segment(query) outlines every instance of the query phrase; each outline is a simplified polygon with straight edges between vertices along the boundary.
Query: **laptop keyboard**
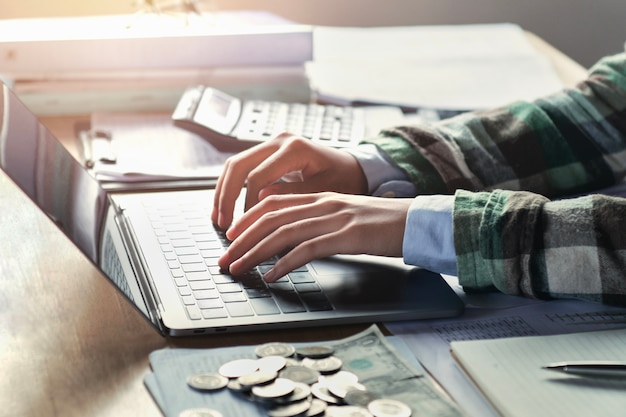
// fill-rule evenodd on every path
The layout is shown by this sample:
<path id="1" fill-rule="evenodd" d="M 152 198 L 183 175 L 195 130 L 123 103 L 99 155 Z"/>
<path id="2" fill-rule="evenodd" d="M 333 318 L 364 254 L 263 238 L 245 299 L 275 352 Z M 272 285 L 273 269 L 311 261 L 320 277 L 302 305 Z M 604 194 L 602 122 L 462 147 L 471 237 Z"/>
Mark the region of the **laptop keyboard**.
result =
<path id="1" fill-rule="evenodd" d="M 332 310 L 332 306 L 322 289 L 306 266 L 297 269 L 273 283 L 267 283 L 262 280 L 262 274 L 271 268 L 276 259 L 271 259 L 241 276 L 233 276 L 221 270 L 218 264 L 218 259 L 230 243 L 223 233 L 215 228 L 211 222 L 208 207 L 186 204 L 177 205 L 173 203 L 167 208 L 156 206 L 146 202 L 145 207 L 178 291 L 190 319 L 194 320 L 232 317 L 261 316 L 315 311 Z"/>

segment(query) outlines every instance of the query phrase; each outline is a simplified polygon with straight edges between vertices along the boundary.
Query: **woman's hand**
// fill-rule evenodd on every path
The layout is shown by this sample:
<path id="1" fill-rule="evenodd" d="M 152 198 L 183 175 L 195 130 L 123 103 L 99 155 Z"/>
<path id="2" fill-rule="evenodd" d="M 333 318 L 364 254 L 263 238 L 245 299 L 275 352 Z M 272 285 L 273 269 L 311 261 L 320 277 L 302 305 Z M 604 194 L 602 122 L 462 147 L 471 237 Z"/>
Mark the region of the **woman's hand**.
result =
<path id="1" fill-rule="evenodd" d="M 229 158 L 226 162 L 224 170 L 217 183 L 212 217 L 212 221 L 224 230 L 232 224 L 235 202 L 245 184 L 247 188 L 245 208 L 249 209 L 268 196 L 277 194 L 306 193 L 325 191 L 332 191 L 351 194 L 364 194 L 367 190 L 367 181 L 357 160 L 347 152 L 315 144 L 309 140 L 286 133 L 284 133 L 269 141 L 256 146 Z"/>
<path id="2" fill-rule="evenodd" d="M 274 195 L 264 199 L 245 214 L 227 231 L 227 237 L 234 241 L 220 259 L 220 266 L 234 275 L 243 274 L 262 262 L 278 254 L 283 255 L 264 277 L 266 281 L 272 282 L 296 268 L 316 259 L 336 254 L 365 254 L 391 256 L 402 256 L 402 246 L 407 212 L 413 199 L 390 199 L 333 193 Z"/>

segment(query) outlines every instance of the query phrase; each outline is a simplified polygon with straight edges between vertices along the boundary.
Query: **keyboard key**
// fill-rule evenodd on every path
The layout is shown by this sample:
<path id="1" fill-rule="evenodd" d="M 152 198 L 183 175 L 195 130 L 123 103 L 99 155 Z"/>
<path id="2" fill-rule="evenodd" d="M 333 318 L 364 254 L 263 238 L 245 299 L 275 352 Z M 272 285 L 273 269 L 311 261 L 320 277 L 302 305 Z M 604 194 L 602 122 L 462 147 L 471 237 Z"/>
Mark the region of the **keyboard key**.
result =
<path id="1" fill-rule="evenodd" d="M 292 272 L 288 274 L 289 278 L 294 284 L 303 283 L 310 283 L 315 282 L 315 280 L 313 276 L 308 272 Z"/>
<path id="2" fill-rule="evenodd" d="M 206 280 L 211 278 L 207 271 L 203 272 L 197 272 L 187 273 L 186 276 L 188 281 L 206 281 Z"/>
<path id="3" fill-rule="evenodd" d="M 194 254 L 192 255 L 183 255 L 178 257 L 179 262 L 182 264 L 192 264 L 194 263 L 203 264 L 204 261 L 202 257 L 198 254 Z"/>
<path id="4" fill-rule="evenodd" d="M 275 302 L 272 298 L 259 298 L 250 300 L 252 306 L 257 315 L 267 315 L 280 314 L 280 311 Z"/>
<path id="5" fill-rule="evenodd" d="M 199 309 L 195 306 L 186 306 L 186 310 L 188 315 L 191 320 L 199 320 L 203 317 Z"/>
<path id="6" fill-rule="evenodd" d="M 201 263 L 181 264 L 182 268 L 184 272 L 189 273 L 197 272 L 206 271 L 207 269 L 206 265 L 202 262 Z"/>
<path id="7" fill-rule="evenodd" d="M 203 290 L 214 289 L 215 285 L 212 281 L 205 278 L 205 280 L 195 281 L 188 282 L 191 289 L 195 291 L 198 290 Z"/>
<path id="8" fill-rule="evenodd" d="M 301 283 L 297 284 L 293 284 L 297 292 L 301 293 L 310 292 L 321 292 L 321 288 L 317 285 L 317 283 Z"/>
<path id="9" fill-rule="evenodd" d="M 207 299 L 205 300 L 198 300 L 197 305 L 200 309 L 204 310 L 205 309 L 211 309 L 222 308 L 223 304 L 221 300 L 219 299 Z"/>
<path id="10" fill-rule="evenodd" d="M 228 293 L 238 292 L 242 292 L 242 288 L 240 284 L 235 282 L 236 283 L 222 284 L 217 284 L 216 286 L 219 292 L 223 294 Z"/>
<path id="11" fill-rule="evenodd" d="M 232 303 L 226 304 L 226 308 L 228 312 L 231 317 L 238 317 L 253 316 L 254 312 L 249 304 L 245 302 L 240 302 L 238 303 Z"/>
<path id="12" fill-rule="evenodd" d="M 281 292 L 276 294 L 275 295 L 275 299 L 283 313 L 288 313 L 305 312 L 306 309 L 295 292 L 289 292 L 285 293 Z"/>
<path id="13" fill-rule="evenodd" d="M 243 302 L 247 301 L 247 299 L 244 293 L 242 292 L 235 292 L 231 293 L 227 293 L 221 294 L 221 299 L 224 303 Z"/>
<path id="14" fill-rule="evenodd" d="M 215 289 L 206 289 L 204 290 L 198 290 L 193 292 L 194 297 L 198 300 L 208 299 L 219 298 L 219 292 Z"/>
<path id="15" fill-rule="evenodd" d="M 228 315 L 226 309 L 222 307 L 223 308 L 208 309 L 202 310 L 201 315 L 206 319 L 213 319 L 224 318 L 228 317 Z"/>

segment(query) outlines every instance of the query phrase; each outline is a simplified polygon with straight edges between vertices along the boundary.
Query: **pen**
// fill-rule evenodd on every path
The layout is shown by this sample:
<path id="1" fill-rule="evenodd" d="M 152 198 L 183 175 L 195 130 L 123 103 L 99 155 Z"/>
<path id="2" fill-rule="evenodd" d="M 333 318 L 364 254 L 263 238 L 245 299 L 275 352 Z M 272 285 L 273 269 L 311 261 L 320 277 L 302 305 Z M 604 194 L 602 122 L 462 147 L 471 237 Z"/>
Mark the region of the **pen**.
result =
<path id="1" fill-rule="evenodd" d="M 575 361 L 571 362 L 562 362 L 550 363 L 542 368 L 555 371 L 574 375 L 594 377 L 613 377 L 626 378 L 626 362 L 610 361 Z"/>

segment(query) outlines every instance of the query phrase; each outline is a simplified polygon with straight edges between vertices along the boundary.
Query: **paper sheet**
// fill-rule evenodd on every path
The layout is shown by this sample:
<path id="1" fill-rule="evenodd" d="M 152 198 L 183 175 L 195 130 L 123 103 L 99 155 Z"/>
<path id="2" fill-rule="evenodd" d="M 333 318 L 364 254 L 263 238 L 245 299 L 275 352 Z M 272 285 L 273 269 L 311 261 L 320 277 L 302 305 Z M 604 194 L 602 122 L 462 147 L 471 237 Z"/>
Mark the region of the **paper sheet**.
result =
<path id="1" fill-rule="evenodd" d="M 344 104 L 355 101 L 400 105 L 404 107 L 424 107 L 461 110 L 481 109 L 503 105 L 516 100 L 530 100 L 561 90 L 562 84 L 548 60 L 534 51 L 519 26 L 511 24 L 488 24 L 482 25 L 394 27 L 376 28 L 339 28 L 317 27 L 314 32 L 314 61 L 307 66 L 312 88 L 322 100 Z"/>
<path id="2" fill-rule="evenodd" d="M 126 182 L 177 179 L 218 178 L 225 160 L 230 154 L 222 153 L 196 135 L 172 125 L 170 114 L 156 113 L 93 113 L 91 121 L 91 129 L 108 132 L 111 136 L 111 149 L 116 159 L 116 163 L 107 163 L 97 162 L 92 171 L 97 179 L 103 182 L 115 181 Z"/>
<path id="3" fill-rule="evenodd" d="M 452 342 L 452 349 L 462 366 L 504 417 L 516 417 L 533 416 L 537 417 L 560 416 L 580 417 L 593 415 L 607 417 L 623 416 L 626 409 L 626 378 L 581 377 L 557 373 L 541 367 L 553 362 L 583 360 L 607 360 L 626 361 L 626 329 L 599 332 L 479 341 Z"/>
<path id="4" fill-rule="evenodd" d="M 469 417 L 488 417 L 497 415 L 489 404 L 481 397 L 476 389 L 455 364 L 450 353 L 450 343 L 454 341 L 492 339 L 510 337 L 560 334 L 626 327 L 626 309 L 613 308 L 599 304 L 579 301 L 557 300 L 545 302 L 493 293 L 467 297 L 468 306 L 463 317 L 450 319 L 406 322 L 386 323 L 386 327 L 394 334 L 404 339 L 418 359 L 429 372 L 464 409 Z"/>

